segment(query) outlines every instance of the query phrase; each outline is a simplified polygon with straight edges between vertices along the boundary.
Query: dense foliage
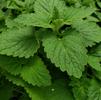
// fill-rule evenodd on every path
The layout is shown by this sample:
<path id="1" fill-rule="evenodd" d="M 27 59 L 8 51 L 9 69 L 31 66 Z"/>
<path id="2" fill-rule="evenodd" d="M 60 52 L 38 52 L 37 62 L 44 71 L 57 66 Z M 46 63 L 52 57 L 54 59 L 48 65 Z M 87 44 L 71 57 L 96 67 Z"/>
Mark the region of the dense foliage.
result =
<path id="1" fill-rule="evenodd" d="M 0 100 L 101 100 L 101 1 L 99 0 L 0 0 Z"/>

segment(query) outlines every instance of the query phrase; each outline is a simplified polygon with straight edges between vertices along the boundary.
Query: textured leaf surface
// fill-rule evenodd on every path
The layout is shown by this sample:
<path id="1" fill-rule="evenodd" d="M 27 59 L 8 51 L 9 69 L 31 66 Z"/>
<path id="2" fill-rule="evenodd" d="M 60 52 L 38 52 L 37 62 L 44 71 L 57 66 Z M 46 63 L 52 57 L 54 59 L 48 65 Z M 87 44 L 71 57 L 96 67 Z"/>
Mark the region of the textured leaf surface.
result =
<path id="1" fill-rule="evenodd" d="M 36 14 L 31 13 L 29 14 L 23 14 L 17 17 L 14 21 L 16 23 L 18 23 L 29 26 L 37 26 L 47 28 L 51 28 L 51 25 L 49 24 L 50 22 L 51 21 L 45 18 L 43 17 L 45 16 L 41 17 L 43 16 L 39 17 L 41 16 L 39 15 L 35 13 Z M 23 20 L 24 19 L 26 20 Z"/>
<path id="2" fill-rule="evenodd" d="M 35 12 L 41 15 L 45 18 L 45 16 L 46 14 L 46 17 L 49 17 L 45 19 L 49 19 L 54 18 L 57 19 L 59 18 L 62 19 L 60 18 L 69 20 L 71 19 L 72 20 L 77 20 L 81 18 L 84 18 L 90 15 L 94 12 L 94 9 L 88 8 L 80 8 L 66 7 L 65 2 L 64 2 L 61 0 L 37 0 L 35 3 Z"/>
<path id="3" fill-rule="evenodd" d="M 63 1 L 59 0 L 38 0 L 36 1 L 34 7 L 35 5 L 35 13 L 33 14 L 34 13 L 28 14 L 23 14 L 19 16 L 19 17 L 15 19 L 15 22 L 24 24 L 25 25 L 37 26 L 47 28 L 52 28 L 52 26 L 50 24 L 52 20 L 52 19 L 57 18 L 60 16 L 54 12 L 58 12 L 57 13 L 59 12 L 61 14 L 64 8 L 65 4 Z M 24 19 L 26 20 L 23 20 Z"/>
<path id="4" fill-rule="evenodd" d="M 34 36 L 34 34 L 32 30 L 32 28 L 28 27 L 23 27 L 25 28 L 15 29 L 17 28 L 10 29 L 6 31 L 1 34 L 0 35 L 0 54 L 12 55 L 14 57 L 19 56 L 17 57 L 22 57 L 29 58 L 29 57 L 34 55 L 35 52 L 36 54 L 38 47 L 39 49 L 39 45 L 38 42 Z"/>
<path id="5" fill-rule="evenodd" d="M 88 100 L 100 100 L 101 98 L 101 86 L 100 82 L 99 84 L 97 80 L 93 79 L 91 82 L 88 92 Z"/>
<path id="6" fill-rule="evenodd" d="M 7 8 L 17 10 L 23 11 L 22 10 L 25 12 L 35 11 L 34 10 L 34 4 L 35 0 L 26 0 L 22 1 L 20 0 L 16 0 L 10 1 L 12 0 L 7 0 L 7 5 L 6 3 L 7 7 Z"/>
<path id="7" fill-rule="evenodd" d="M 94 51 L 94 55 L 98 57 L 101 57 L 101 42 L 98 47 L 96 47 Z"/>
<path id="8" fill-rule="evenodd" d="M 85 39 L 85 43 L 87 46 L 90 45 L 95 42 L 100 42 L 101 40 L 101 28 L 98 26 L 96 26 L 98 25 L 93 22 L 81 21 L 76 21 L 75 24 L 74 22 L 72 26 L 79 32 L 80 32 L 80 33 Z M 87 41 L 86 42 L 86 40 L 87 40 Z M 89 40 L 89 41 L 88 42 L 88 40 Z M 90 41 L 92 42 L 89 42 Z M 89 43 L 90 43 L 90 44 L 89 45 Z"/>
<path id="9" fill-rule="evenodd" d="M 48 36 L 47 38 L 43 39 L 43 44 L 45 52 L 47 53 L 47 57 L 50 58 L 52 62 L 63 71 L 67 71 L 70 76 L 72 75 L 78 78 L 80 78 L 82 74 L 82 71 L 84 71 L 84 66 L 86 63 L 87 55 L 86 57 L 86 52 L 85 48 L 84 48 L 81 40 L 80 37 L 79 37 L 75 35 L 67 35 L 65 36 L 61 39 L 56 37 L 54 34 L 48 32 L 48 33 L 53 35 Z M 71 33 L 66 33 L 69 34 Z"/>
<path id="10" fill-rule="evenodd" d="M 60 17 L 63 12 L 66 6 L 64 1 L 60 0 L 37 0 L 35 3 L 35 12 L 41 15 L 45 18 L 50 19 L 54 17 L 58 18 L 59 18 L 59 15 Z M 46 14 L 46 18 L 45 16 Z M 55 15 L 54 16 L 54 14 L 55 14 Z M 57 16 L 58 17 L 56 17 L 56 16 Z"/>
<path id="11" fill-rule="evenodd" d="M 89 81 L 91 80 L 89 80 L 85 77 L 81 78 L 80 80 L 73 78 L 71 82 L 70 81 L 70 86 L 72 86 L 73 96 L 74 94 L 75 100 L 86 100 L 87 98 L 87 94 L 89 85 Z"/>
<path id="12" fill-rule="evenodd" d="M 61 23 L 65 23 L 67 24 L 71 22 L 72 21 L 79 20 L 83 18 L 87 17 L 92 14 L 95 10 L 90 8 L 78 8 L 70 7 L 66 7 L 65 3 L 61 0 L 37 0 L 35 3 L 35 13 L 21 14 L 23 15 L 18 16 L 15 20 L 16 23 L 20 23 L 26 25 L 37 26 L 47 28 L 52 28 L 52 25 L 50 23 L 57 19 L 60 19 L 65 20 Z M 24 19 L 26 20 L 23 20 Z"/>
<path id="13" fill-rule="evenodd" d="M 81 7 L 81 8 L 67 7 L 64 11 L 62 16 L 64 17 L 62 18 L 68 21 L 66 22 L 70 21 L 74 21 L 79 20 L 83 18 L 85 18 L 91 15 L 95 10 L 91 8 L 85 8 Z"/>
<path id="14" fill-rule="evenodd" d="M 23 69 L 21 73 L 21 77 L 30 84 L 32 84 L 34 87 L 34 85 L 41 86 L 46 86 L 51 84 L 51 78 L 47 69 L 46 68 L 46 67 L 39 57 L 35 57 L 32 59 L 31 60 L 27 65 L 23 67 Z"/>
<path id="15" fill-rule="evenodd" d="M 26 61 L 28 60 L 15 58 L 11 57 L 5 56 L 0 55 L 0 67 L 5 70 L 11 74 L 16 75 L 20 74 L 21 71 L 23 66 L 22 65 L 28 62 Z"/>
<path id="16" fill-rule="evenodd" d="M 88 58 L 88 62 L 92 68 L 93 68 L 98 71 L 101 71 L 101 67 L 100 60 L 98 57 L 94 56 L 89 56 Z"/>
<path id="17" fill-rule="evenodd" d="M 7 79 L 14 84 L 18 86 L 20 86 L 24 87 L 26 84 L 26 83 L 23 79 L 18 76 L 16 76 L 6 73 L 5 75 L 6 79 Z"/>
<path id="18" fill-rule="evenodd" d="M 55 81 L 51 86 L 45 88 L 31 87 L 26 88 L 26 90 L 29 95 L 32 99 L 33 100 L 68 100 L 66 99 L 70 100 L 74 100 L 71 94 L 71 92 L 69 92 L 69 90 L 66 85 L 65 83 L 64 85 L 64 81 L 60 80 L 57 80 L 59 81 Z"/>

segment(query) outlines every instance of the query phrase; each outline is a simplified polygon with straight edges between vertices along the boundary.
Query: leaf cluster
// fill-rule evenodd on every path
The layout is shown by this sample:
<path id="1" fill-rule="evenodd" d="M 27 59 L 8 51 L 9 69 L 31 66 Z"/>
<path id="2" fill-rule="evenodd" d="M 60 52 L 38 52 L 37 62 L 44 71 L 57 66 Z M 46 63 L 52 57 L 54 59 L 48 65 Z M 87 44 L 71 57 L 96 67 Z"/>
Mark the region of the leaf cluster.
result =
<path id="1" fill-rule="evenodd" d="M 14 99 L 21 100 L 101 100 L 101 1 L 99 0 L 0 0 L 0 60 L 0 96 L 1 100 L 16 100 Z"/>

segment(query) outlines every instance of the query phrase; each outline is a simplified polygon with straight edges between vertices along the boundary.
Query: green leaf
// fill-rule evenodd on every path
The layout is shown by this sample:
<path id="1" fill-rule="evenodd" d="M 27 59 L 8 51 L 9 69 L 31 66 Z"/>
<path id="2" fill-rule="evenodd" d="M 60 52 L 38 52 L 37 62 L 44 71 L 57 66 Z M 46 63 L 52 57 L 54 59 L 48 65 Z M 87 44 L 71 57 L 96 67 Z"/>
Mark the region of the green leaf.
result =
<path id="1" fill-rule="evenodd" d="M 97 17 L 100 19 L 101 22 L 101 13 L 100 12 L 96 12 Z"/>
<path id="2" fill-rule="evenodd" d="M 65 2 L 61 0 L 38 0 L 35 2 L 35 12 L 41 15 L 43 17 L 48 19 L 51 19 L 52 17 L 56 17 L 57 16 L 57 19 L 59 16 L 61 16 L 62 13 L 62 14 L 65 8 L 66 7 Z M 58 16 L 56 14 L 58 13 L 59 15 Z M 55 14 L 55 15 L 54 14 Z M 54 15 L 54 16 L 53 16 Z"/>
<path id="3" fill-rule="evenodd" d="M 99 0 L 97 0 L 97 3 L 100 8 L 101 8 L 101 1 Z"/>
<path id="4" fill-rule="evenodd" d="M 18 76 L 15 76 L 8 73 L 5 73 L 5 75 L 6 79 L 7 79 L 14 84 L 18 86 L 22 86 L 23 87 L 27 85 L 27 84 L 23 79 Z"/>
<path id="5" fill-rule="evenodd" d="M 93 22 L 99 22 L 99 21 L 96 17 L 90 16 L 88 16 L 87 19 L 88 21 Z"/>
<path id="6" fill-rule="evenodd" d="M 1 9 L 0 11 L 0 19 L 1 21 L 4 17 L 4 13 Z"/>
<path id="7" fill-rule="evenodd" d="M 34 6 L 35 0 L 23 0 L 25 1 L 19 0 L 7 0 L 7 8 L 21 11 L 25 12 L 29 12 L 34 11 Z"/>
<path id="8" fill-rule="evenodd" d="M 70 81 L 70 86 L 72 86 L 73 96 L 74 94 L 75 100 L 86 100 L 87 99 L 87 95 L 89 84 L 89 80 L 85 77 L 81 78 L 80 80 L 73 78 L 71 82 Z"/>
<path id="9" fill-rule="evenodd" d="M 34 56 L 34 55 L 37 51 L 37 50 L 39 47 L 38 41 L 36 39 L 32 30 L 34 30 L 30 27 L 24 27 L 22 28 L 18 28 L 20 29 L 15 28 L 9 29 L 1 34 L 0 35 L 0 54 L 7 55 L 12 55 L 14 57 L 18 57 L 16 56 L 20 57 L 23 57 L 28 58 L 32 56 Z"/>
<path id="10" fill-rule="evenodd" d="M 27 87 L 25 88 L 27 92 L 32 99 L 33 100 L 68 100 L 66 99 L 70 100 L 74 100 L 72 95 L 65 83 L 65 81 L 61 80 L 57 80 L 50 86 L 45 88 L 31 87 Z"/>
<path id="11" fill-rule="evenodd" d="M 101 80 L 101 71 L 93 71 L 94 74 L 97 79 Z"/>
<path id="12" fill-rule="evenodd" d="M 92 22 L 85 21 L 81 20 L 83 21 L 77 21 L 72 24 L 73 29 L 74 28 L 79 32 L 82 37 L 83 35 L 83 37 L 85 40 L 85 45 L 87 46 L 91 45 L 90 46 L 94 43 L 97 42 L 97 43 L 101 42 L 101 29 L 96 23 Z"/>
<path id="13" fill-rule="evenodd" d="M 25 0 L 25 4 L 28 5 L 32 4 L 37 0 Z"/>
<path id="14" fill-rule="evenodd" d="M 19 15 L 15 20 L 14 18 L 14 22 L 18 24 L 19 23 L 23 25 L 32 26 L 36 26 L 46 28 L 51 28 L 51 25 L 49 24 L 50 22 L 50 20 L 46 19 L 45 16 L 41 16 L 40 18 L 40 15 L 36 13 L 34 14 L 35 13 L 31 13 L 29 14 L 23 14 Z M 23 19 L 24 19 L 24 20 L 23 21 Z"/>
<path id="15" fill-rule="evenodd" d="M 97 80 L 93 79 L 92 78 L 91 83 L 88 90 L 88 100 L 100 100 L 101 98 L 101 82 L 100 84 Z"/>
<path id="16" fill-rule="evenodd" d="M 101 57 L 101 42 L 94 50 L 93 56 L 94 55 L 98 57 Z"/>
<path id="17" fill-rule="evenodd" d="M 30 84 L 34 85 L 33 86 L 37 85 L 38 86 L 46 86 L 51 84 L 51 78 L 47 69 L 46 68 L 46 67 L 42 61 L 39 57 L 35 56 L 32 60 L 31 58 L 31 61 L 23 67 L 23 69 L 21 73 L 21 77 Z"/>
<path id="18" fill-rule="evenodd" d="M 0 64 L 2 65 L 2 69 L 6 70 L 6 71 L 11 73 L 12 74 L 8 74 L 6 73 L 5 75 L 8 80 L 13 82 L 15 84 L 19 86 L 19 85 L 24 86 L 25 83 L 26 85 L 25 81 L 29 83 L 30 84 L 40 86 L 46 86 L 51 84 L 51 78 L 47 69 L 46 68 L 46 67 L 39 57 L 36 57 L 35 55 L 35 57 L 28 60 L 27 61 L 22 59 L 8 57 L 2 56 L 1 57 L 2 60 L 0 62 L 1 62 Z M 20 75 L 20 77 L 18 76 L 12 76 L 15 75 Z"/>
<path id="19" fill-rule="evenodd" d="M 85 6 L 89 7 L 96 8 L 95 1 L 96 0 L 82 0 L 82 4 Z"/>
<path id="20" fill-rule="evenodd" d="M 8 0 L 7 3 L 7 8 L 12 9 L 16 9 L 21 10 L 19 9 L 24 7 L 24 2 L 23 2 L 20 0 L 16 0 L 10 1 Z"/>
<path id="21" fill-rule="evenodd" d="M 74 35 L 71 33 L 77 33 L 74 31 L 68 32 L 67 30 L 67 36 L 66 34 L 63 38 L 59 38 L 53 34 L 56 34 L 51 32 L 46 33 L 49 35 L 43 39 L 43 43 L 44 49 L 47 54 L 47 57 L 51 59 L 52 63 L 53 63 L 57 66 L 55 67 L 60 67 L 60 68 L 63 72 L 66 71 L 67 71 L 67 72 L 71 77 L 72 75 L 78 78 L 80 78 L 82 74 L 82 71 L 84 71 L 84 65 L 86 65 L 87 61 L 86 49 L 84 48 L 81 38 L 77 35 L 76 34 Z"/>
<path id="22" fill-rule="evenodd" d="M 20 74 L 21 71 L 23 66 L 22 65 L 28 62 L 26 61 L 28 60 L 15 58 L 11 57 L 5 56 L 0 55 L 0 67 L 5 70 L 11 74 L 16 75 Z"/>
<path id="23" fill-rule="evenodd" d="M 88 58 L 88 64 L 93 68 L 98 71 L 101 71 L 101 67 L 100 60 L 99 58 L 95 56 L 89 55 Z"/>
<path id="24" fill-rule="evenodd" d="M 63 19 L 65 19 L 67 23 L 70 22 L 82 19 L 83 18 L 85 18 L 91 15 L 95 10 L 96 9 L 90 8 L 83 8 L 85 7 L 77 8 L 71 7 L 67 7 L 64 11 L 62 17 L 63 15 Z"/>
<path id="25" fill-rule="evenodd" d="M 27 25 L 30 26 L 28 25 L 41 27 L 48 28 L 52 28 L 52 26 L 50 24 L 52 20 L 52 19 L 57 18 L 60 16 L 56 15 L 59 11 L 59 14 L 62 14 L 63 10 L 64 10 L 65 4 L 62 0 L 38 0 L 36 1 L 34 7 L 35 5 L 35 13 L 34 14 L 32 13 L 28 14 L 30 13 L 26 14 L 23 14 L 19 16 L 17 16 L 19 17 L 15 19 L 15 22 L 21 23 L 22 24 Z"/>
<path id="26" fill-rule="evenodd" d="M 36 26 L 40 27 L 49 28 L 53 28 L 51 24 L 49 23 L 53 22 L 52 23 L 57 19 L 64 20 L 62 24 L 66 23 L 65 24 L 71 23 L 70 22 L 75 20 L 79 20 L 83 18 L 87 17 L 92 14 L 95 10 L 96 9 L 86 8 L 80 8 L 66 7 L 65 2 L 64 2 L 61 0 L 37 0 L 35 3 L 35 13 L 33 14 L 34 13 L 23 14 L 17 17 L 15 20 L 16 23 L 20 23 L 26 25 Z M 23 20 L 24 19 L 26 20 Z"/>
<path id="27" fill-rule="evenodd" d="M 48 18 L 54 17 L 55 15 L 56 19 L 60 18 L 61 19 L 65 19 L 71 21 L 76 20 L 80 20 L 78 19 L 84 18 L 92 14 L 95 10 L 96 9 L 90 8 L 83 8 L 85 7 L 80 8 L 68 7 L 66 7 L 65 3 L 61 0 L 50 0 L 52 1 L 48 0 L 37 0 L 35 4 L 35 10 L 37 14 L 38 12 L 41 16 L 42 13 L 42 17 L 43 15 L 45 19 L 45 15 L 49 17 Z M 58 17 L 57 15 L 58 12 Z"/>
<path id="28" fill-rule="evenodd" d="M 6 23 L 7 28 L 13 28 L 17 27 L 18 28 L 22 27 L 22 24 L 19 23 L 14 21 L 14 20 L 10 18 L 6 18 L 5 21 L 5 25 Z"/>
<path id="29" fill-rule="evenodd" d="M 5 8 L 7 4 L 6 0 L 0 0 L 0 9 L 4 8 L 4 6 Z"/>

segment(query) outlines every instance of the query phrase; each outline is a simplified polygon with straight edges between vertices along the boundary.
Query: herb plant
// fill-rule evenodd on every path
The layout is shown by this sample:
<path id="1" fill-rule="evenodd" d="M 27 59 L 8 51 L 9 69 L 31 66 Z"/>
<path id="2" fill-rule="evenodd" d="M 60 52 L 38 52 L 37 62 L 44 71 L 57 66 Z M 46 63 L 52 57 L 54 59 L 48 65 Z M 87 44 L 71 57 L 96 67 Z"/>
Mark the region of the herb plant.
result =
<path id="1" fill-rule="evenodd" d="M 99 0 L 0 0 L 0 100 L 101 100 L 101 1 Z"/>

